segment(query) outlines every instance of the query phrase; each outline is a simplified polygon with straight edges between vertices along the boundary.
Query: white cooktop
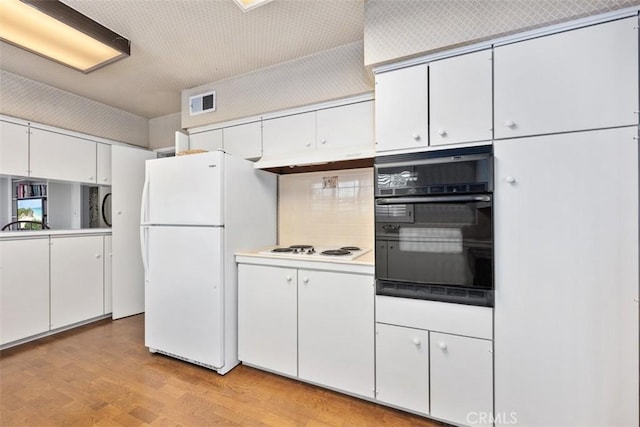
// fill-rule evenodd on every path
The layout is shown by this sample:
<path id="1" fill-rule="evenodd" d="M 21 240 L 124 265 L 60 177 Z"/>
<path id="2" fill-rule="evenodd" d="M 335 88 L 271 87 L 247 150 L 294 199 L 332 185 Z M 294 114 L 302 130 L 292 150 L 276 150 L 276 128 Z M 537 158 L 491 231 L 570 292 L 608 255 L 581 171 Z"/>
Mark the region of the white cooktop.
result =
<path id="1" fill-rule="evenodd" d="M 266 250 L 259 252 L 259 254 L 266 255 L 270 255 L 283 258 L 304 260 L 305 259 L 323 259 L 346 260 L 353 260 L 370 251 L 370 249 L 362 248 L 358 250 L 348 250 L 349 254 L 342 255 L 332 254 L 322 254 L 322 252 L 339 250 L 341 247 L 313 247 L 313 250 L 306 249 L 295 251 L 281 252 L 270 250 Z M 280 248 L 287 248 L 287 246 L 277 247 Z"/>

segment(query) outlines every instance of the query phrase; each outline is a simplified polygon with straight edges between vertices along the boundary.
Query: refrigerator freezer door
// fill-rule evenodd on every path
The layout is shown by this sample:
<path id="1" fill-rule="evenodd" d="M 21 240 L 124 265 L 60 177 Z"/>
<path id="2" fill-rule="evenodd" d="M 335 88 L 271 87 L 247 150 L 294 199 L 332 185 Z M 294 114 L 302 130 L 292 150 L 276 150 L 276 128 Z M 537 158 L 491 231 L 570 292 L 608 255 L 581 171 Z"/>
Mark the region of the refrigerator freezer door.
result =
<path id="1" fill-rule="evenodd" d="M 146 162 L 146 179 L 142 204 L 141 223 L 153 225 L 223 225 L 223 165 L 224 153 L 218 151 L 206 153 L 151 160 Z"/>
<path id="2" fill-rule="evenodd" d="M 223 229 L 219 227 L 202 227 L 150 226 L 145 228 L 148 271 L 145 286 L 145 346 L 178 357 L 217 368 L 224 364 L 223 349 L 223 268 L 222 250 Z"/>

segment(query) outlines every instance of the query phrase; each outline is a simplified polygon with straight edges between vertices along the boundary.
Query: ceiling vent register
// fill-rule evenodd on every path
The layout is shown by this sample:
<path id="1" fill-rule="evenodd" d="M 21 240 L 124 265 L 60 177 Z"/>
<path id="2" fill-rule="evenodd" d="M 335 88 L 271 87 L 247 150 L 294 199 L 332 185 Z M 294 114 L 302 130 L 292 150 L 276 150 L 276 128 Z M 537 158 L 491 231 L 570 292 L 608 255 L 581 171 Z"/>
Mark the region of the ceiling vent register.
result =
<path id="1" fill-rule="evenodd" d="M 216 111 L 216 92 L 213 91 L 189 97 L 189 111 L 191 116 Z"/>

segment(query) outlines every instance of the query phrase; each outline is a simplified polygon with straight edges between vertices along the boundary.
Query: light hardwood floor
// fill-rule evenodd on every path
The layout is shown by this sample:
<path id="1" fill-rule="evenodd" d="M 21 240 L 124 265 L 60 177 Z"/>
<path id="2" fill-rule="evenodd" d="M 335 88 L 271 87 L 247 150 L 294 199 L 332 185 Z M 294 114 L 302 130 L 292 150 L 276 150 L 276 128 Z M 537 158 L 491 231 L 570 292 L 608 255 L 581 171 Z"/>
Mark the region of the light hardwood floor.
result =
<path id="1" fill-rule="evenodd" d="M 0 352 L 0 423 L 1 427 L 20 426 L 207 426 L 211 425 L 232 426 L 417 426 L 434 427 L 442 424 L 416 416 L 244 366 L 238 366 L 224 377 L 203 368 L 160 355 L 152 355 L 144 346 L 144 316 L 139 315 L 115 321 L 104 320 Z"/>

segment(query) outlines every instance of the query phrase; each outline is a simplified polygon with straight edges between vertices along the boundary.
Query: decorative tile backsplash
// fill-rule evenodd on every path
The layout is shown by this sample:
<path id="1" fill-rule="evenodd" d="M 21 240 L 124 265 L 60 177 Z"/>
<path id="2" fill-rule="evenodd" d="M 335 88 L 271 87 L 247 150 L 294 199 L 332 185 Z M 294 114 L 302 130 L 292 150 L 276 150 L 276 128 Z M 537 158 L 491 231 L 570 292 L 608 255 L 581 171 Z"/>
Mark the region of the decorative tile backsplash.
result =
<path id="1" fill-rule="evenodd" d="M 374 184 L 372 167 L 347 170 L 281 175 L 279 183 L 279 245 L 308 244 L 319 246 L 357 246 L 369 249 L 373 247 L 374 223 Z"/>

